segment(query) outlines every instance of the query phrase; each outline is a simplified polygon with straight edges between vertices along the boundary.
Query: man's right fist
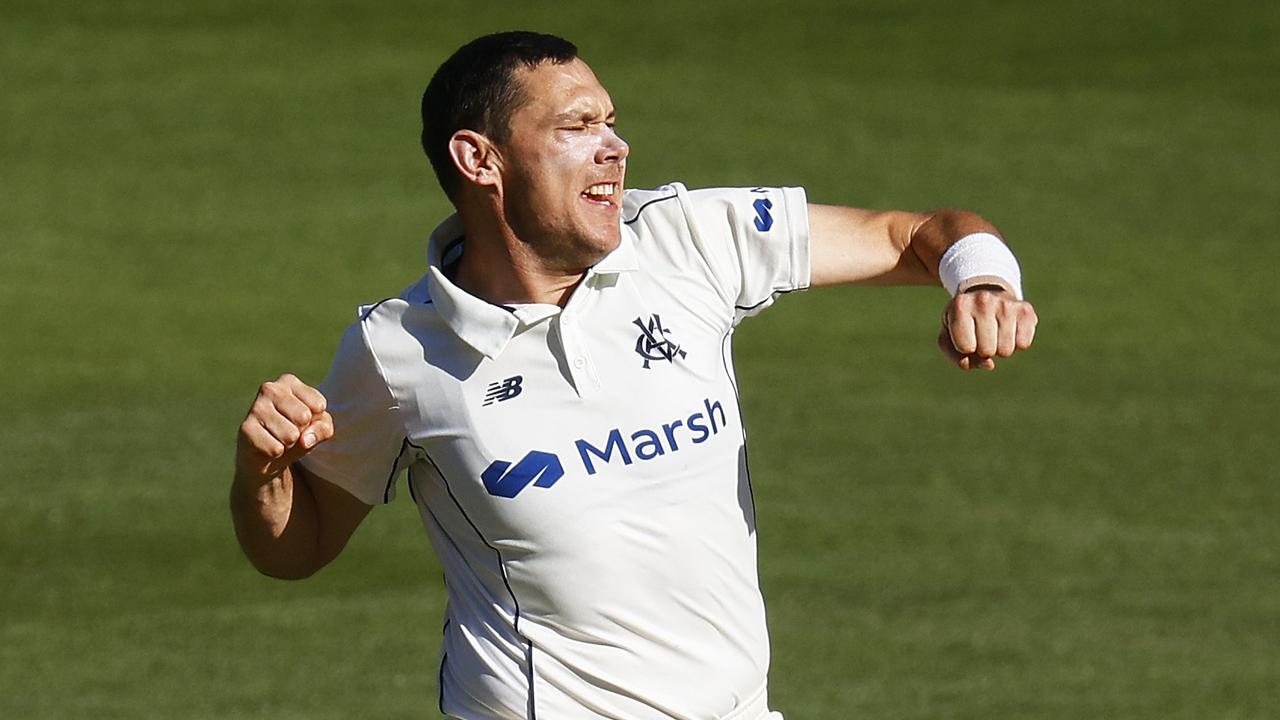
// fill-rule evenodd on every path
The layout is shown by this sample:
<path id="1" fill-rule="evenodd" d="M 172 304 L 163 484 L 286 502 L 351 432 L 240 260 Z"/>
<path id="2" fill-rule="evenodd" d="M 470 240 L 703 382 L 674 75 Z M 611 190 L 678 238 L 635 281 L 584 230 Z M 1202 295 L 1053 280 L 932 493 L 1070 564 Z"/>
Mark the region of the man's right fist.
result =
<path id="1" fill-rule="evenodd" d="M 334 436 L 333 419 L 326 410 L 326 399 L 318 390 L 304 383 L 294 375 L 286 373 L 274 381 L 267 382 L 260 386 L 257 396 L 239 430 L 237 441 L 237 469 L 241 472 L 274 478 L 317 445 Z"/>

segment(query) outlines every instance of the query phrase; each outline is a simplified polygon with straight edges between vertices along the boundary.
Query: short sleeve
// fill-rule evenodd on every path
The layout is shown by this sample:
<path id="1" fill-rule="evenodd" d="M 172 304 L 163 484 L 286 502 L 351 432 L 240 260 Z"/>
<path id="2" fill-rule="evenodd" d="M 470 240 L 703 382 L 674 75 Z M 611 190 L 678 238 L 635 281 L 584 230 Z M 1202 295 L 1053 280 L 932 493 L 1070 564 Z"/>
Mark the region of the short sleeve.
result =
<path id="1" fill-rule="evenodd" d="M 682 192 L 683 204 L 694 238 L 724 296 L 734 304 L 735 323 L 768 307 L 780 294 L 808 288 L 810 278 L 808 208 L 805 194 L 802 188 L 757 188 L 702 189 Z"/>
<path id="2" fill-rule="evenodd" d="M 389 502 L 393 496 L 393 482 L 408 460 L 404 426 L 397 405 L 368 346 L 361 321 L 350 325 L 343 335 L 328 375 L 319 388 L 325 398 L 334 422 L 334 436 L 311 451 L 301 462 L 306 470 L 342 488 L 366 504 L 375 505 Z"/>

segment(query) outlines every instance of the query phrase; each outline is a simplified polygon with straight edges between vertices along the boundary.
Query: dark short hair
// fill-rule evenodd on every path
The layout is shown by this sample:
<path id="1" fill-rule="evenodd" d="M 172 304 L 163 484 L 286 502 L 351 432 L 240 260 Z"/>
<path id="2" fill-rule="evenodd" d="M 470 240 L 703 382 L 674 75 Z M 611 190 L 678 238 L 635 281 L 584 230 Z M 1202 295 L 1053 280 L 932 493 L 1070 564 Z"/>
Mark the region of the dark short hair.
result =
<path id="1" fill-rule="evenodd" d="M 522 89 L 515 78 L 515 70 L 520 67 L 532 68 L 544 62 L 564 64 L 579 56 L 575 44 L 556 36 L 526 31 L 509 31 L 482 36 L 464 45 L 440 66 L 430 81 L 422 98 L 421 113 L 423 124 L 421 143 L 443 190 L 453 200 L 460 186 L 461 178 L 453 164 L 448 149 L 450 139 L 459 129 L 468 129 L 484 134 L 497 142 L 504 142 L 508 137 L 510 117 L 524 100 Z"/>

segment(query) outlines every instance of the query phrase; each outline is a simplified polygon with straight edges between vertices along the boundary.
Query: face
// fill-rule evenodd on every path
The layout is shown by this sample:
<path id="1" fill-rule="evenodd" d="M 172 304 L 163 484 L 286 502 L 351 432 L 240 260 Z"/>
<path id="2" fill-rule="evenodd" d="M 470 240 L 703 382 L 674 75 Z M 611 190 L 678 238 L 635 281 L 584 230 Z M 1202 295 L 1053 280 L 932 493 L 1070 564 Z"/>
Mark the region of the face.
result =
<path id="1" fill-rule="evenodd" d="M 619 245 L 621 201 L 628 146 L 614 131 L 615 112 L 610 97 L 585 63 L 577 59 L 565 64 L 546 63 L 517 71 L 526 102 L 511 115 L 508 141 L 497 145 L 501 160 L 501 202 L 507 224 L 548 269 L 579 272 L 595 264 Z"/>

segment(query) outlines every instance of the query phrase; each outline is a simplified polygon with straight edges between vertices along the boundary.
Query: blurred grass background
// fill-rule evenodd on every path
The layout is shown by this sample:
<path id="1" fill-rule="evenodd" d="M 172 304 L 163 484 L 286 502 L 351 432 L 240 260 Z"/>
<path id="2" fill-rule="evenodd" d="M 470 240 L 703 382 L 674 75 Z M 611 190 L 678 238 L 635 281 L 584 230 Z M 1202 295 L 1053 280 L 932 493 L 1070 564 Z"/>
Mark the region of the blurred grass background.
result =
<path id="1" fill-rule="evenodd" d="M 7 1 L 0 8 L 0 718 L 432 718 L 443 589 L 412 505 L 403 499 L 370 517 L 338 563 L 301 585 L 261 579 L 238 554 L 225 507 L 235 428 L 259 382 L 288 369 L 318 381 L 356 304 L 393 294 L 421 273 L 424 236 L 447 209 L 416 146 L 418 96 L 434 68 L 465 39 L 521 26 L 572 38 L 614 96 L 632 152 L 632 186 L 803 184 L 815 201 L 885 208 L 971 207 L 997 221 L 1018 251 L 1043 324 L 1035 349 L 986 376 L 952 371 L 932 347 L 941 291 L 848 289 L 789 296 L 739 332 L 737 358 L 751 440 L 764 583 L 774 646 L 771 697 L 788 718 L 1270 718 L 1280 716 L 1280 454 L 1276 441 L 1279 392 L 1280 5 L 1272 3 L 767 2 L 537 3 Z"/>

